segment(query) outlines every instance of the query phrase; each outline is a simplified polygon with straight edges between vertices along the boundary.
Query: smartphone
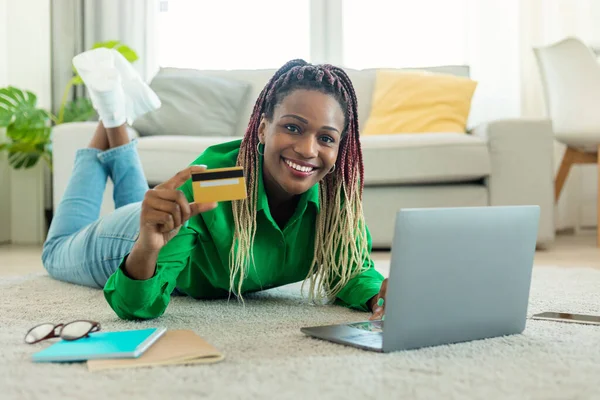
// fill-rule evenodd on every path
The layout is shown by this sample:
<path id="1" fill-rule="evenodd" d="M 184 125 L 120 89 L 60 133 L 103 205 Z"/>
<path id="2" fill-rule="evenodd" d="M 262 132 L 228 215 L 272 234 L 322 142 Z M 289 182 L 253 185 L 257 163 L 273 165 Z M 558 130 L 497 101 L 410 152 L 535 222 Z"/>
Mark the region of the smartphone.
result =
<path id="1" fill-rule="evenodd" d="M 585 324 L 596 325 L 600 325 L 600 316 L 587 315 L 566 313 L 544 312 L 532 316 L 532 319 L 547 320 L 562 322 L 567 322 Z"/>

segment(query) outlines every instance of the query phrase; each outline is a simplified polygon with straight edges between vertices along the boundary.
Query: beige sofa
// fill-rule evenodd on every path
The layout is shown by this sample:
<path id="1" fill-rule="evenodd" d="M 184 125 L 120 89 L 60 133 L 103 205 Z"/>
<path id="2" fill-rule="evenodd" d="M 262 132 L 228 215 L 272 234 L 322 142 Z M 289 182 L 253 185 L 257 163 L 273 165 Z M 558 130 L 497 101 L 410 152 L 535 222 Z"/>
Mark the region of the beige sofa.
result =
<path id="1" fill-rule="evenodd" d="M 449 207 L 535 204 L 541 207 L 538 244 L 543 246 L 552 243 L 554 236 L 553 176 L 552 172 L 553 138 L 550 121 L 513 120 L 491 121 L 475 128 L 469 133 L 394 134 L 375 136 L 366 136 L 361 139 L 364 154 L 365 174 L 364 210 L 375 248 L 387 248 L 392 244 L 395 212 L 401 208 L 418 207 Z M 163 181 L 190 163 L 210 145 L 242 136 L 258 94 L 275 71 L 271 70 L 233 70 L 229 71 L 201 71 L 207 75 L 250 82 L 251 88 L 237 126 L 238 135 L 230 137 L 176 136 L 169 135 L 140 137 L 138 149 L 147 178 L 151 184 Z M 60 201 L 72 169 L 75 150 L 87 144 L 94 130 L 95 123 L 88 122 L 61 125 L 55 129 L 53 145 L 55 162 L 53 180 L 54 208 Z M 359 124 L 363 126 L 368 118 L 376 70 L 346 70 L 354 84 L 358 99 Z M 462 66 L 429 68 L 433 71 L 469 76 L 469 68 Z M 102 213 L 112 210 L 112 187 L 109 182 Z M 139 135 L 132 129 L 132 136 Z"/>

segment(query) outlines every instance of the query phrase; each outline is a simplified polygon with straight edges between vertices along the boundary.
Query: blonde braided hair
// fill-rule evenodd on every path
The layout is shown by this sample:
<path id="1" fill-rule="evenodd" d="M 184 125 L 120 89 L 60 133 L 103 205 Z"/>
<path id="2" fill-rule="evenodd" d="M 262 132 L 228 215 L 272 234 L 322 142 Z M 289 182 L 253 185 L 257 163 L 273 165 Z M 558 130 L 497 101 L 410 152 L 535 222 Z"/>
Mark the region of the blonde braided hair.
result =
<path id="1" fill-rule="evenodd" d="M 320 211 L 317 216 L 313 260 L 306 279 L 310 282 L 309 297 L 311 301 L 320 301 L 333 298 L 356 274 L 360 273 L 368 258 L 367 237 L 362 207 L 364 173 L 357 118 L 357 100 L 351 81 L 342 69 L 329 65 L 313 65 L 301 60 L 292 60 L 277 71 L 261 92 L 255 104 L 245 136 L 242 141 L 237 164 L 244 167 L 248 193 L 247 199 L 233 202 L 232 207 L 235 227 L 230 258 L 230 291 L 241 298 L 242 284 L 250 264 L 254 265 L 253 245 L 256 232 L 257 182 L 257 175 L 260 171 L 257 151 L 259 126 L 263 113 L 268 118 L 272 117 L 274 108 L 292 91 L 301 88 L 320 91 L 332 95 L 337 99 L 345 113 L 345 125 L 334 173 L 328 174 L 319 184 Z"/>

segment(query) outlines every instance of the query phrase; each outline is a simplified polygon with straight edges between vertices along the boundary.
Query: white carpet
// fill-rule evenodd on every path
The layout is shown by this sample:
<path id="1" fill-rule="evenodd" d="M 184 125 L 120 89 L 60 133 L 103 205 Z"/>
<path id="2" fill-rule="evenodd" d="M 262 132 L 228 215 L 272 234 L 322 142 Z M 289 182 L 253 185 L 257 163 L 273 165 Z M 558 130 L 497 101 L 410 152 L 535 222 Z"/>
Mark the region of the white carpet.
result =
<path id="1" fill-rule="evenodd" d="M 368 315 L 338 307 L 311 307 L 302 302 L 293 286 L 262 293 L 248 301 L 245 310 L 238 303 L 221 301 L 203 302 L 185 298 L 174 298 L 165 316 L 157 320 L 140 323 L 120 321 L 105 302 L 102 292 L 55 281 L 44 275 L 33 275 L 22 278 L 0 279 L 0 399 L 139 398 L 205 398 L 225 399 L 244 398 L 427 399 L 483 398 L 488 399 L 600 399 L 600 327 L 529 320 L 523 335 L 389 354 L 371 353 L 306 337 L 299 330 L 302 326 L 363 320 Z M 23 345 L 23 336 L 27 329 L 40 322 L 63 322 L 78 318 L 94 319 L 101 322 L 104 330 L 128 329 L 163 325 L 169 328 L 191 328 L 226 354 L 225 362 L 212 365 L 182 366 L 89 373 L 84 364 L 32 364 L 29 355 L 48 344 Z M 550 267 L 535 267 L 529 314 L 548 310 L 600 314 L 600 271 L 588 269 L 561 269 Z"/>

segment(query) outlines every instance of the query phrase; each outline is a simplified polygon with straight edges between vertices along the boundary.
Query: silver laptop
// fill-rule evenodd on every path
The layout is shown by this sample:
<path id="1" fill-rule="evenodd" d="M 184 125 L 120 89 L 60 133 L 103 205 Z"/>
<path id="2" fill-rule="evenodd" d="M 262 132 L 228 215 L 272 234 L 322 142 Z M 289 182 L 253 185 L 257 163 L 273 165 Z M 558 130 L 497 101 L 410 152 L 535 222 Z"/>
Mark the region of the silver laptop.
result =
<path id="1" fill-rule="evenodd" d="M 373 351 L 388 352 L 461 342 L 521 333 L 525 326 L 540 210 L 538 206 L 497 206 L 493 207 L 406 209 L 397 212 L 387 293 L 385 303 L 385 321 L 364 321 L 350 324 L 301 328 L 302 332 L 314 337 Z"/>

